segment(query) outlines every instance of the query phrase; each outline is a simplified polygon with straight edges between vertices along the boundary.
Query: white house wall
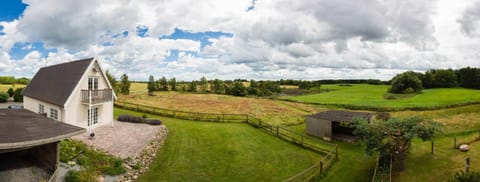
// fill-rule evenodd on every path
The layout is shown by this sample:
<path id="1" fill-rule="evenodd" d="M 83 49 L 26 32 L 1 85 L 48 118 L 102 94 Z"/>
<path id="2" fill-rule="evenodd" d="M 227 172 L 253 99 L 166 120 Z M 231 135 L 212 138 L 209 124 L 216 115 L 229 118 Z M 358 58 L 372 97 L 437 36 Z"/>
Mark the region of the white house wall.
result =
<path id="1" fill-rule="evenodd" d="M 65 121 L 65 118 L 62 117 L 65 116 L 64 112 L 61 108 L 61 107 L 45 102 L 26 96 L 24 96 L 23 101 L 23 107 L 26 109 L 31 111 L 35 113 L 39 113 L 39 104 L 42 104 L 44 107 L 44 111 L 47 115 L 47 117 L 51 118 L 50 113 L 50 109 L 52 109 L 52 108 L 57 110 L 57 113 L 58 121 Z"/>

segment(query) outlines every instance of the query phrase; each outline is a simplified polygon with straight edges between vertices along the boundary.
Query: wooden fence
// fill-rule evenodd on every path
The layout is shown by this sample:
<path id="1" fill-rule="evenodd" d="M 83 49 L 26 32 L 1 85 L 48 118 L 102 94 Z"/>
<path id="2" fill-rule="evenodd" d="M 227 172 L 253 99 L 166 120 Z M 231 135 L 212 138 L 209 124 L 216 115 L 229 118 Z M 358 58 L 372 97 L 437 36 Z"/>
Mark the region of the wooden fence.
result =
<path id="1" fill-rule="evenodd" d="M 335 144 L 329 143 L 312 137 L 292 131 L 282 126 L 275 126 L 264 122 L 260 119 L 248 114 L 233 114 L 217 113 L 195 112 L 190 112 L 166 109 L 143 105 L 125 102 L 116 101 L 115 106 L 117 107 L 141 112 L 182 119 L 198 121 L 218 122 L 241 123 L 246 123 L 256 128 L 262 129 L 264 131 L 279 138 L 294 144 L 323 155 L 322 160 L 318 163 L 287 179 L 286 181 L 308 181 L 317 176 L 323 173 L 338 160 L 338 146 Z"/>

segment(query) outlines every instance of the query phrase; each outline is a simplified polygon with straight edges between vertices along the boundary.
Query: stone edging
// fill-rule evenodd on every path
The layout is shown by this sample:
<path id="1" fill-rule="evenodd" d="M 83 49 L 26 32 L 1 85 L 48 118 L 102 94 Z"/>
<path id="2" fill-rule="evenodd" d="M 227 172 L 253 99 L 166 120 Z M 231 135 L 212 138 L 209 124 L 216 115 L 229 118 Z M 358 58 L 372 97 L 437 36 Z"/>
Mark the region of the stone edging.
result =
<path id="1" fill-rule="evenodd" d="M 147 171 L 157 152 L 161 147 L 163 145 L 168 134 L 168 129 L 163 125 L 162 125 L 151 141 L 150 141 L 140 153 L 139 155 L 132 159 L 128 158 L 124 160 L 124 164 L 127 169 L 127 172 L 121 176 L 120 176 L 114 181 L 119 182 L 127 182 L 136 181 L 140 175 Z"/>

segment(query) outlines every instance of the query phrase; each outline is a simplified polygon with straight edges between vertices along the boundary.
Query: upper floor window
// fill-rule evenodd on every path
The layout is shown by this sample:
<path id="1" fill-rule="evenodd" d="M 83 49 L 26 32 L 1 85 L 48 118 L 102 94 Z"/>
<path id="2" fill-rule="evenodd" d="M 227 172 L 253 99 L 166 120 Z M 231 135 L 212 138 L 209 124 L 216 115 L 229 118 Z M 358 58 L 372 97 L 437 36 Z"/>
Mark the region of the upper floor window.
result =
<path id="1" fill-rule="evenodd" d="M 98 77 L 89 77 L 88 80 L 88 88 L 89 90 L 93 90 L 98 89 Z"/>
<path id="2" fill-rule="evenodd" d="M 39 113 L 41 114 L 45 113 L 45 110 L 44 105 L 40 104 L 39 105 Z"/>
<path id="3" fill-rule="evenodd" d="M 58 111 L 56 109 L 52 109 L 51 107 L 50 112 L 50 118 L 54 118 L 52 119 L 58 120 Z"/>

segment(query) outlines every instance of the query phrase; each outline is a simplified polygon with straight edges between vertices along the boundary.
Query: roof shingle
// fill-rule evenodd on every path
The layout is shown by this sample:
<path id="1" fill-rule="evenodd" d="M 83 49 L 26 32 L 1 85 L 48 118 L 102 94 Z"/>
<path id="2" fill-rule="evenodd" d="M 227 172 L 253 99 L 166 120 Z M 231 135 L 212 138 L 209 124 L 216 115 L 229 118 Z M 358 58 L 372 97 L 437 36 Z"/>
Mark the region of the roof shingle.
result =
<path id="1" fill-rule="evenodd" d="M 90 58 L 59 64 L 41 68 L 36 74 L 24 90 L 23 95 L 46 102 L 56 105 L 63 106 L 69 97 L 90 64 L 95 58 Z"/>

